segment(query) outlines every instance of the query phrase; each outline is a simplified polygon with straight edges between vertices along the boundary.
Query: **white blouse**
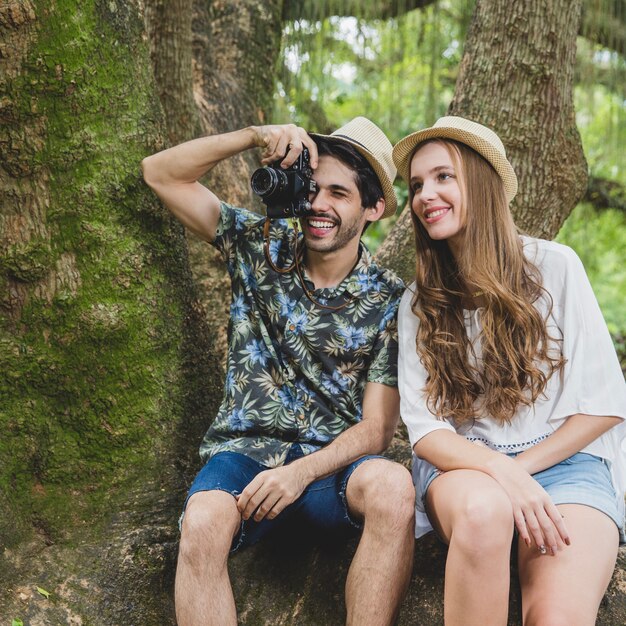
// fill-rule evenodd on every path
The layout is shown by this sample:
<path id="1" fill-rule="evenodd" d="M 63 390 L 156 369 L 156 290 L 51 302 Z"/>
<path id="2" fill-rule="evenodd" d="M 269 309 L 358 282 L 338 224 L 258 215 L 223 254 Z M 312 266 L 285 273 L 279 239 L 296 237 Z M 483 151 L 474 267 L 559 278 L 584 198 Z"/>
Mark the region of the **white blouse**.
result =
<path id="1" fill-rule="evenodd" d="M 616 416 L 626 420 L 626 385 L 612 341 L 581 261 L 573 250 L 561 244 L 523 236 L 524 254 L 540 269 L 544 287 L 552 297 L 553 308 L 548 320 L 549 335 L 553 337 L 563 337 L 562 352 L 567 361 L 562 376 L 557 373 L 550 378 L 543 396 L 532 407 L 520 406 L 509 424 L 499 424 L 488 416 L 457 428 L 452 420 L 440 420 L 428 410 L 423 392 L 427 374 L 416 352 L 415 338 L 419 321 L 410 308 L 416 288 L 414 282 L 405 292 L 399 310 L 399 389 L 401 396 L 401 416 L 407 427 L 411 446 L 427 434 L 438 429 L 454 430 L 471 441 L 480 441 L 492 449 L 504 453 L 523 451 L 549 436 L 570 416 L 578 413 L 601 416 Z M 608 462 L 618 499 L 618 511 L 624 512 L 624 493 L 626 489 L 626 422 L 623 421 L 581 450 L 602 458 Z M 416 538 L 432 529 L 425 513 L 421 486 L 432 465 L 413 454 L 413 473 L 417 491 L 416 506 Z M 466 330 L 479 360 L 480 356 L 481 309 L 465 311 Z M 536 306 L 546 316 L 549 305 L 546 298 L 540 298 Z"/>

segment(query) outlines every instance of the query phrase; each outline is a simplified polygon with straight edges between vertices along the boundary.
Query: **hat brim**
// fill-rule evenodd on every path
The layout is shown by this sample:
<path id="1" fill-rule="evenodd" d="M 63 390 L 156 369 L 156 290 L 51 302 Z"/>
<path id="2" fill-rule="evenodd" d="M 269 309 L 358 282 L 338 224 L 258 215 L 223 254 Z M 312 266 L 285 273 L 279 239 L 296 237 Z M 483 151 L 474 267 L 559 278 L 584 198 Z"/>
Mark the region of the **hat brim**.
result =
<path id="1" fill-rule="evenodd" d="M 394 215 L 397 209 L 397 198 L 393 187 L 393 183 L 383 167 L 370 151 L 361 144 L 345 136 L 330 135 L 326 135 L 315 133 L 308 133 L 312 137 L 316 137 L 323 138 L 338 142 L 347 143 L 354 147 L 368 162 L 378 177 L 383 192 L 383 196 L 385 200 L 385 209 L 380 219 Z"/>
<path id="2" fill-rule="evenodd" d="M 506 157 L 489 142 L 482 138 L 466 130 L 453 127 L 433 127 L 413 133 L 404 138 L 395 145 L 392 153 L 394 162 L 398 170 L 399 175 L 408 183 L 410 174 L 410 161 L 417 146 L 427 140 L 434 139 L 452 139 L 469 146 L 484 157 L 494 168 L 499 175 L 503 182 L 507 199 L 510 203 L 518 191 L 518 182 L 515 172 Z"/>

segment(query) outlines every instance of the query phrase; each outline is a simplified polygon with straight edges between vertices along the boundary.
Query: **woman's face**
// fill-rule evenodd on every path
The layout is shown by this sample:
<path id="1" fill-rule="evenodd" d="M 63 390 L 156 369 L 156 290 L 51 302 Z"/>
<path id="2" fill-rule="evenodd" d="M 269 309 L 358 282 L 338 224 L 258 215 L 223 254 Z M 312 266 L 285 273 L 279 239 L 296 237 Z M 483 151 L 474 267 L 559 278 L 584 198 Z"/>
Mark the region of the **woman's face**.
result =
<path id="1" fill-rule="evenodd" d="M 466 212 L 456 171 L 449 152 L 440 142 L 431 142 L 425 144 L 416 151 L 411 161 L 409 185 L 413 196 L 411 206 L 413 211 L 424 227 L 431 238 L 435 240 L 447 240 L 454 254 L 462 242 L 466 219 Z"/>

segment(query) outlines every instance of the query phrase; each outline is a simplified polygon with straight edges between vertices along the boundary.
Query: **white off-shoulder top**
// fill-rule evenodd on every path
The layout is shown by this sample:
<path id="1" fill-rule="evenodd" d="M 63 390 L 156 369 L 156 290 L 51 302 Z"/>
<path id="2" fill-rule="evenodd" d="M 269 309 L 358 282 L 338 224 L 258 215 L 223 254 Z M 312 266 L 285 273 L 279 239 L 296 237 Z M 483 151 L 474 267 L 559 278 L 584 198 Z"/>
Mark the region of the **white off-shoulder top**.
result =
<path id="1" fill-rule="evenodd" d="M 499 424 L 485 415 L 470 424 L 456 429 L 453 420 L 439 420 L 428 409 L 423 391 L 427 374 L 416 352 L 416 332 L 419 323 L 411 308 L 415 287 L 415 282 L 405 291 L 398 314 L 399 334 L 399 389 L 401 396 L 401 416 L 407 428 L 411 446 L 427 434 L 438 429 L 447 429 L 463 435 L 469 440 L 482 442 L 494 450 L 505 453 L 521 452 L 549 436 L 570 416 L 578 413 L 601 416 L 616 416 L 626 420 L 626 385 L 612 341 L 581 261 L 573 250 L 561 244 L 523 236 L 524 254 L 540 269 L 544 287 L 552 297 L 552 311 L 548 318 L 550 336 L 563 336 L 562 351 L 567 361 L 562 375 L 554 374 L 549 381 L 543 398 L 530 407 L 521 406 L 509 424 Z M 605 459 L 609 465 L 618 500 L 618 510 L 623 513 L 626 484 L 626 422 L 622 422 L 581 450 Z M 420 485 L 433 466 L 413 454 L 413 474 L 417 489 L 416 508 L 416 538 L 432 529 L 425 512 Z M 480 359 L 481 309 L 465 311 L 466 329 L 477 359 Z M 546 317 L 549 305 L 548 298 L 542 298 L 535 304 Z"/>

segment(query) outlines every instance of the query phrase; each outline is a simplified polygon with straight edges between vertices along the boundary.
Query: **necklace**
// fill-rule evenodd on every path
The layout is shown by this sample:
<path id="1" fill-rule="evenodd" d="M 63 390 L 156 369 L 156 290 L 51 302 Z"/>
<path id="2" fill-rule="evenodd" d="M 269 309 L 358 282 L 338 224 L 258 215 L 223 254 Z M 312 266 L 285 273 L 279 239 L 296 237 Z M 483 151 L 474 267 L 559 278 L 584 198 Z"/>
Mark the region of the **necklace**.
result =
<path id="1" fill-rule="evenodd" d="M 353 302 L 354 297 L 351 293 L 343 304 L 336 306 L 331 306 L 320 303 L 315 297 L 312 291 L 309 290 L 304 279 L 300 265 L 298 245 L 298 233 L 299 233 L 297 221 L 293 219 L 294 243 L 294 263 L 288 267 L 281 269 L 277 267 L 271 259 L 270 250 L 270 239 L 269 235 L 270 219 L 266 218 L 264 225 L 264 251 L 267 262 L 271 266 L 273 270 L 281 274 L 287 273 L 295 268 L 303 290 L 306 296 L 312 303 L 321 308 L 329 310 L 336 311 L 343 309 Z"/>

